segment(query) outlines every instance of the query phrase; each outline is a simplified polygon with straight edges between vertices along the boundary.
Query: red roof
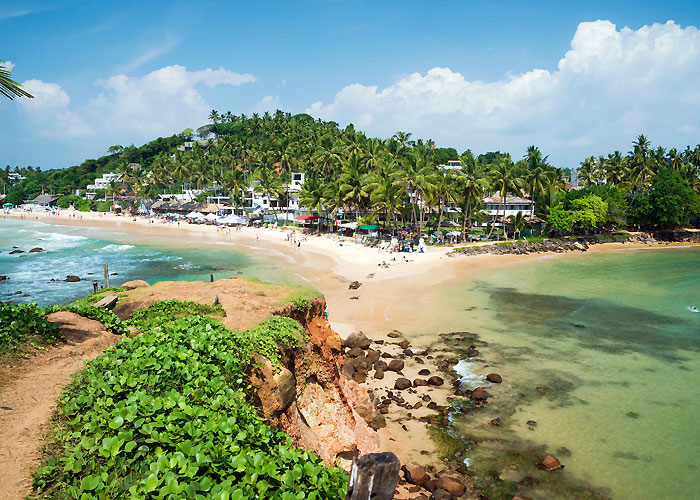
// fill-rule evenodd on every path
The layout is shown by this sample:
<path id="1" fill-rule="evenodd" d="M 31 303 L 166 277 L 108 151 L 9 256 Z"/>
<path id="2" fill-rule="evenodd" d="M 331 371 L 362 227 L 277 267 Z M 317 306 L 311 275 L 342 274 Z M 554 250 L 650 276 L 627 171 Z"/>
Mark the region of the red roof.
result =
<path id="1" fill-rule="evenodd" d="M 314 220 L 318 220 L 319 218 L 318 216 L 310 215 L 306 214 L 308 215 L 303 215 L 296 217 L 296 220 L 309 220 L 307 221 Z"/>

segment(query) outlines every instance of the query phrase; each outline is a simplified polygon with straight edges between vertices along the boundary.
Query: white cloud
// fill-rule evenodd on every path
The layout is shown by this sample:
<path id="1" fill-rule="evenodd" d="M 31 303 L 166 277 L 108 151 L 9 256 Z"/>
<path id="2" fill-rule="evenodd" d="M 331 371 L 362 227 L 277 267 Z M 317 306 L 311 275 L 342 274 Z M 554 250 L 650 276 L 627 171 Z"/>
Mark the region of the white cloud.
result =
<path id="1" fill-rule="evenodd" d="M 122 72 L 131 72 L 148 62 L 160 56 L 169 52 L 177 45 L 178 41 L 177 39 L 168 34 L 162 44 L 154 46 L 140 54 L 122 66 Z"/>
<path id="2" fill-rule="evenodd" d="M 649 134 L 656 145 L 684 145 L 698 142 L 700 103 L 700 34 L 694 26 L 683 28 L 671 21 L 634 30 L 627 28 L 619 29 L 608 21 L 580 23 L 568 51 L 552 71 L 537 69 L 491 82 L 470 81 L 451 69 L 436 67 L 423 74 L 413 73 L 384 88 L 354 83 L 342 88 L 329 103 L 315 102 L 306 111 L 314 116 L 343 123 L 350 122 L 374 135 L 389 136 L 399 130 L 412 131 L 416 137 L 434 138 L 440 145 L 452 145 L 482 151 L 494 149 L 508 150 L 519 156 L 529 144 L 537 144 L 555 160 L 572 166 L 586 155 L 626 148 L 638 133 Z"/>
<path id="3" fill-rule="evenodd" d="M 253 109 L 253 112 L 261 114 L 267 111 L 272 113 L 278 109 L 281 109 L 279 96 L 264 96 L 263 99 L 256 103 Z"/>
<path id="4" fill-rule="evenodd" d="M 189 71 L 184 66 L 174 65 L 162 68 L 140 77 L 131 77 L 121 74 L 95 82 L 102 91 L 79 110 L 71 110 L 69 94 L 57 84 L 31 80 L 23 84 L 37 98 L 20 101 L 28 114 L 43 134 L 58 138 L 97 135 L 109 142 L 149 140 L 157 136 L 170 135 L 188 127 L 195 127 L 207 122 L 211 108 L 197 89 L 201 84 L 211 88 L 220 85 L 239 85 L 256 81 L 254 75 L 234 73 L 223 68 Z M 72 122 L 72 127 L 65 127 L 66 122 Z"/>
<path id="5" fill-rule="evenodd" d="M 9 71 L 12 71 L 15 65 L 11 61 L 7 60 L 9 61 L 4 61 L 2 62 L 2 66 Z"/>
<path id="6" fill-rule="evenodd" d="M 30 99 L 22 98 L 17 100 L 33 119 L 39 133 L 44 136 L 50 136 L 79 137 L 92 135 L 93 131 L 84 121 L 81 117 L 69 109 L 70 97 L 58 84 L 44 82 L 36 79 L 26 81 L 22 84 L 25 90 L 34 97 Z"/>

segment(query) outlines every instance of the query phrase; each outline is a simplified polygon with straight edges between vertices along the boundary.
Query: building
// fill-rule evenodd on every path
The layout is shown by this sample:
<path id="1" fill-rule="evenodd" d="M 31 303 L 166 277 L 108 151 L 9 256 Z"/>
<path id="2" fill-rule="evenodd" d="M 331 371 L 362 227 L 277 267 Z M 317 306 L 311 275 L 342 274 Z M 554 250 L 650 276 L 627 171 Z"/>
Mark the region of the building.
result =
<path id="1" fill-rule="evenodd" d="M 102 178 L 96 178 L 95 183 L 87 186 L 87 189 L 93 191 L 101 189 L 105 189 L 109 186 L 112 181 L 121 182 L 122 174 L 116 173 L 108 173 L 102 175 Z"/>
<path id="2" fill-rule="evenodd" d="M 438 165 L 440 169 L 447 170 L 459 170 L 463 167 L 462 166 L 461 160 L 449 160 L 446 165 L 442 164 Z"/>
<path id="3" fill-rule="evenodd" d="M 13 172 L 9 173 L 8 172 L 7 178 L 10 183 L 12 183 L 26 179 L 21 174 L 17 173 L 11 173 Z"/>
<path id="4" fill-rule="evenodd" d="M 515 216 L 519 212 L 528 217 L 534 210 L 534 202 L 525 198 L 514 196 L 506 196 L 505 205 L 505 217 Z M 498 195 L 493 195 L 483 199 L 483 211 L 489 215 L 492 222 L 497 218 L 503 217 L 503 199 Z"/>
<path id="5" fill-rule="evenodd" d="M 44 207 L 53 207 L 57 205 L 58 196 L 42 194 L 31 200 L 25 200 L 26 204 L 27 203 L 38 205 Z"/>

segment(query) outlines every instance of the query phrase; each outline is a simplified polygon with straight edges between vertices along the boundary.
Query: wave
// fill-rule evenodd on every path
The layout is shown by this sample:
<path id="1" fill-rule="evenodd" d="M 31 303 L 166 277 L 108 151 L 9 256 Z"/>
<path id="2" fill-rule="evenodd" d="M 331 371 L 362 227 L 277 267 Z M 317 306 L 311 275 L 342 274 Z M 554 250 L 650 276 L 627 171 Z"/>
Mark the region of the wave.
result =
<path id="1" fill-rule="evenodd" d="M 128 250 L 135 247 L 133 246 L 135 245 L 123 244 L 108 244 L 100 249 L 100 250 L 107 251 L 114 251 L 119 252 Z"/>
<path id="2" fill-rule="evenodd" d="M 467 360 L 460 360 L 454 367 L 455 372 L 460 376 L 460 382 L 462 386 L 468 389 L 473 389 L 480 386 L 489 385 L 482 376 L 478 375 L 475 371 L 478 365 L 474 362 Z"/>

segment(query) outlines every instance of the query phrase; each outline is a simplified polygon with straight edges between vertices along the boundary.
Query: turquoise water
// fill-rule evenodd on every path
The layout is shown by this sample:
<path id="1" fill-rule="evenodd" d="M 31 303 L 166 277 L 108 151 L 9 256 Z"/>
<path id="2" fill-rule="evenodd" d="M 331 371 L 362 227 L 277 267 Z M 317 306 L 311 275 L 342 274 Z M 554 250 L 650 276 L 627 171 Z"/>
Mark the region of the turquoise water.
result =
<path id="1" fill-rule="evenodd" d="M 509 387 L 489 387 L 495 396 L 483 418 L 501 416 L 503 427 L 495 428 L 472 418 L 461 421 L 462 433 L 493 442 L 476 446 L 470 453 L 472 466 L 516 482 L 529 472 L 517 459 L 500 456 L 510 445 L 522 456 L 545 451 L 558 455 L 567 468 L 557 476 L 559 482 L 580 482 L 600 488 L 614 499 L 700 499 L 700 314 L 688 310 L 693 305 L 700 307 L 700 248 L 681 249 L 629 250 L 613 253 L 541 258 L 489 273 L 481 280 L 451 291 L 449 307 L 460 312 L 470 329 L 490 344 L 481 354 L 492 366 L 471 365 L 471 369 L 501 372 Z M 584 498 L 545 488 L 534 487 L 524 492 L 533 498 Z M 507 465 L 517 465 L 506 471 Z"/>
<path id="2" fill-rule="evenodd" d="M 0 275 L 7 275 L 10 280 L 0 281 L 0 301 L 35 302 L 41 305 L 65 304 L 92 292 L 92 279 L 98 279 L 101 285 L 104 279 L 103 264 L 108 263 L 110 273 L 118 273 L 110 277 L 110 286 L 117 286 L 126 281 L 140 278 L 152 284 L 164 280 L 208 280 L 211 273 L 215 279 L 226 278 L 236 275 L 249 275 L 277 283 L 294 283 L 299 281 L 273 259 L 258 258 L 236 250 L 232 245 L 216 244 L 201 245 L 197 249 L 191 246 L 173 247 L 134 243 L 132 234 L 109 232 L 109 239 L 104 239 L 105 231 L 91 228 L 53 225 L 32 221 L 0 220 Z M 77 275 L 85 280 L 77 283 L 64 282 L 67 275 Z M 42 247 L 44 252 L 31 254 L 26 252 L 35 247 Z M 15 246 L 26 253 L 9 255 Z"/>

